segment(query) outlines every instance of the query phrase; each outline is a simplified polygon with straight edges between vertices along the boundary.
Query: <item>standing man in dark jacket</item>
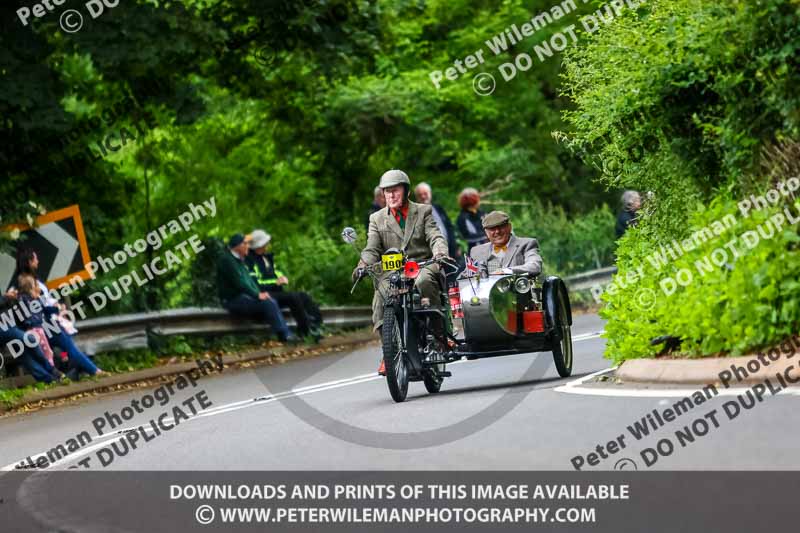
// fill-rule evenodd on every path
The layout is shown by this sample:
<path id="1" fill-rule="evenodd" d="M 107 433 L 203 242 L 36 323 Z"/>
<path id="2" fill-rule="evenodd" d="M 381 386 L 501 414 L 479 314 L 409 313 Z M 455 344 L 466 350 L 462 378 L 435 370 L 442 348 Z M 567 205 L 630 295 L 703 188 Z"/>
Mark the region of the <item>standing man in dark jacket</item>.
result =
<path id="1" fill-rule="evenodd" d="M 374 193 L 373 200 L 366 218 L 365 225 L 368 230 L 370 216 L 374 213 L 386 207 L 386 202 L 383 191 L 379 186 L 374 189 Z"/>
<path id="2" fill-rule="evenodd" d="M 274 255 L 268 252 L 271 236 L 262 230 L 254 230 L 251 234 L 250 249 L 246 261 L 251 276 L 261 291 L 267 291 L 272 300 L 276 301 L 280 307 L 288 307 L 296 322 L 299 336 L 304 337 L 311 336 L 317 341 L 321 336 L 320 329 L 322 322 L 322 318 L 320 310 L 309 294 L 304 292 L 284 290 L 284 286 L 289 282 L 286 276 L 275 267 Z"/>
<path id="3" fill-rule="evenodd" d="M 456 258 L 461 255 L 457 242 L 455 228 L 443 207 L 437 204 L 432 204 L 432 190 L 429 184 L 425 182 L 421 182 L 414 189 L 416 199 L 419 203 L 424 204 L 431 205 L 433 209 L 432 213 L 439 229 L 447 242 L 449 257 Z"/>
<path id="4" fill-rule="evenodd" d="M 231 314 L 257 318 L 270 325 L 272 330 L 278 337 L 281 342 L 294 342 L 298 339 L 291 334 L 276 301 L 272 299 L 267 291 L 262 291 L 251 277 L 245 262 L 248 249 L 248 243 L 242 234 L 236 234 L 230 238 L 227 251 L 223 251 L 217 265 L 217 280 L 220 300 L 223 305 Z"/>

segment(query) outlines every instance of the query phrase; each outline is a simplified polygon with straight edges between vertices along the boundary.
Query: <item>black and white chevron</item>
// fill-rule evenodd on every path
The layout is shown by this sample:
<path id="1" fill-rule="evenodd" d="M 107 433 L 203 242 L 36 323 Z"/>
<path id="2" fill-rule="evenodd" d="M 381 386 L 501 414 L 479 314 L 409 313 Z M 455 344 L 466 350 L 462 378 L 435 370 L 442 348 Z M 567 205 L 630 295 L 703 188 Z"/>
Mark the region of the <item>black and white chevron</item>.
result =
<path id="1" fill-rule="evenodd" d="M 84 267 L 74 218 L 68 218 L 62 220 L 51 222 L 38 227 L 23 231 L 24 239 L 19 241 L 16 249 L 31 248 L 36 252 L 39 259 L 39 277 L 47 282 L 82 271 Z M 13 280 L 16 264 L 16 256 L 0 252 L 0 287 L 4 290 L 13 284 Z"/>

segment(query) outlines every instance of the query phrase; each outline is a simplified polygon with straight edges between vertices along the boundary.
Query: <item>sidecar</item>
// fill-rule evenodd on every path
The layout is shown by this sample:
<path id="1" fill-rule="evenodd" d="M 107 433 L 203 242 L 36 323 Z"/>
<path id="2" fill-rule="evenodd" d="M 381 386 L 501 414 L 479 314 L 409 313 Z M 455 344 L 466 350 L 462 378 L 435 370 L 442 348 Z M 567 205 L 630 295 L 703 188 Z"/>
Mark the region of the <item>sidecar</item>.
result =
<path id="1" fill-rule="evenodd" d="M 572 373 L 573 353 L 571 332 L 572 316 L 567 289 L 563 281 L 555 276 L 548 276 L 540 284 L 537 277 L 526 274 L 486 274 L 480 275 L 463 275 L 449 284 L 448 290 L 453 320 L 454 336 L 457 342 L 453 355 L 459 358 L 465 356 L 469 359 L 475 359 L 533 352 L 552 352 L 559 376 L 566 377 Z"/>

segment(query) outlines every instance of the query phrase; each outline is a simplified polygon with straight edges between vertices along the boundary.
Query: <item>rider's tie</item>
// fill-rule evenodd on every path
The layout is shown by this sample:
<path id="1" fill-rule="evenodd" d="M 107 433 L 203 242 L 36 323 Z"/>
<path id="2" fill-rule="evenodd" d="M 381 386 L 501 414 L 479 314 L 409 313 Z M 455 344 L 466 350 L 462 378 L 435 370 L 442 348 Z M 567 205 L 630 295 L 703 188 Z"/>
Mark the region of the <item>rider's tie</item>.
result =
<path id="1" fill-rule="evenodd" d="M 402 230 L 406 229 L 405 228 L 406 216 L 402 209 L 395 209 L 393 214 L 401 229 Z"/>

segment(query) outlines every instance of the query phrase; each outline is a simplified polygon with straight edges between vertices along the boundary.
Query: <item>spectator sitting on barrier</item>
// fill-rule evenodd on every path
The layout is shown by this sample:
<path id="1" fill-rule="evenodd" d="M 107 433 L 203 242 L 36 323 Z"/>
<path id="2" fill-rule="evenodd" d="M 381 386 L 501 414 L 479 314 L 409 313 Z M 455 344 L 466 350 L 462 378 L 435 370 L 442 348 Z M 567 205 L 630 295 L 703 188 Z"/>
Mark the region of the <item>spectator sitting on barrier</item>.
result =
<path id="1" fill-rule="evenodd" d="M 50 345 L 46 334 L 43 328 L 44 318 L 43 304 L 40 299 L 41 294 L 35 278 L 28 274 L 22 274 L 17 279 L 18 300 L 29 310 L 29 315 L 22 321 L 21 325 L 24 330 L 36 336 L 38 340 L 38 345 L 51 366 L 55 366 L 53 350 Z M 34 307 L 31 305 L 36 300 L 39 310 L 34 312 Z"/>
<path id="2" fill-rule="evenodd" d="M 61 330 L 72 337 L 78 333 L 72 321 L 68 318 L 66 307 L 63 303 L 58 302 L 49 292 L 47 287 L 43 280 L 39 279 L 38 272 L 39 261 L 36 252 L 30 249 L 23 249 L 18 252 L 17 257 L 17 274 L 30 274 L 35 278 L 40 289 L 44 304 L 48 307 L 55 307 L 59 312 L 52 317 L 58 324 Z"/>
<path id="3" fill-rule="evenodd" d="M 17 327 L 4 324 L 0 329 L 0 346 L 6 346 L 13 341 L 18 341 L 22 347 L 22 352 L 16 360 L 24 367 L 33 378 L 40 382 L 49 383 L 61 379 L 64 375 L 49 363 L 39 346 L 31 342 L 25 343 L 26 333 Z M 0 310 L 6 310 L 12 306 L 18 297 L 16 289 L 11 289 L 4 294 L 0 296 Z"/>
<path id="4" fill-rule="evenodd" d="M 217 263 L 217 283 L 220 299 L 224 308 L 234 315 L 256 318 L 268 324 L 281 342 L 297 342 L 297 337 L 290 333 L 277 302 L 273 299 L 267 291 L 261 291 L 250 275 L 245 260 L 248 249 L 248 243 L 242 234 L 235 234 L 229 239 L 228 250 L 222 253 Z"/>
<path id="5" fill-rule="evenodd" d="M 72 338 L 72 334 L 65 330 L 64 326 L 69 327 L 71 331 L 76 331 L 72 325 L 71 321 L 65 321 L 58 318 L 65 310 L 64 306 L 59 304 L 50 295 L 45 284 L 37 278 L 39 260 L 37 254 L 28 248 L 18 251 L 17 258 L 17 270 L 19 274 L 27 274 L 34 278 L 41 294 L 44 299 L 43 303 L 45 307 L 44 316 L 55 327 L 49 328 L 49 345 L 56 349 L 58 354 L 66 351 L 68 362 L 67 369 L 67 376 L 73 380 L 78 380 L 82 372 L 89 375 L 100 375 L 105 373 L 95 365 L 88 356 L 79 349 Z"/>
<path id="6" fill-rule="evenodd" d="M 250 249 L 246 261 L 251 275 L 261 291 L 267 291 L 272 299 L 276 301 L 279 307 L 288 307 L 297 324 L 298 335 L 302 337 L 311 336 L 317 342 L 321 337 L 320 328 L 322 324 L 322 318 L 320 310 L 309 294 L 304 292 L 284 290 L 284 286 L 289 283 L 287 277 L 275 267 L 274 256 L 269 250 L 271 240 L 271 236 L 264 231 L 256 229 L 251 234 Z"/>

